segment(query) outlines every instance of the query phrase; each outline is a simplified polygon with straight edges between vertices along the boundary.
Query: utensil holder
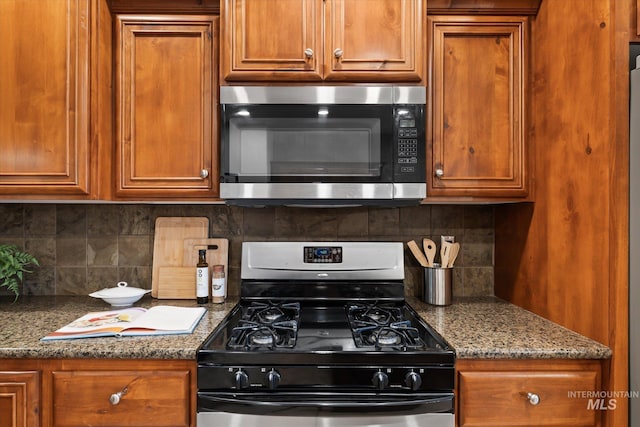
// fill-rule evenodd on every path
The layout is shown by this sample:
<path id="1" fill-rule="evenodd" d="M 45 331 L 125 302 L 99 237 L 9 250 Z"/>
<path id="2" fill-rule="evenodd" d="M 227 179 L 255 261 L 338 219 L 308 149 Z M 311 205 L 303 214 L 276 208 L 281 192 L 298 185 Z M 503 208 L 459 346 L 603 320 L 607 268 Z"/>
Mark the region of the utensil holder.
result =
<path id="1" fill-rule="evenodd" d="M 450 305 L 452 301 L 452 277 L 453 268 L 443 268 L 438 264 L 434 264 L 434 267 L 428 267 L 424 268 L 423 301 L 432 305 L 443 306 Z"/>

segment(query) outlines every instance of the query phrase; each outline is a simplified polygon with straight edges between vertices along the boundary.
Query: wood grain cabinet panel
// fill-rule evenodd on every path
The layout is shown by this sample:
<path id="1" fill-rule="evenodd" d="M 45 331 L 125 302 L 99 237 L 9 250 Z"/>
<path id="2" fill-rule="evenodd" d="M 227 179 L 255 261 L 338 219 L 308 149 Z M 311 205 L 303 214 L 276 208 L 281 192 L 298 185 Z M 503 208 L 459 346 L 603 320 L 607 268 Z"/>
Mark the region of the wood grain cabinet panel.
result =
<path id="1" fill-rule="evenodd" d="M 527 361 L 511 361 L 481 362 L 471 366 L 463 364 L 458 366 L 458 407 L 457 418 L 459 427 L 482 426 L 492 427 L 509 426 L 562 426 L 571 427 L 600 426 L 602 407 L 594 408 L 595 403 L 581 393 L 600 392 L 601 381 L 600 366 L 597 362 L 571 362 L 564 360 L 532 364 Z"/>
<path id="2" fill-rule="evenodd" d="M 431 110 L 429 137 L 431 147 L 427 164 L 428 195 L 436 196 L 522 197 L 528 195 L 527 178 L 527 153 L 525 135 L 525 59 L 527 32 L 527 17 L 483 17 L 433 16 L 428 19 L 430 32 L 430 57 L 432 65 Z"/>
<path id="3" fill-rule="evenodd" d="M 37 371 L 14 372 L 6 371 L 0 371 L 0 426 L 7 427 L 38 427 L 40 424 L 40 373 Z"/>
<path id="4" fill-rule="evenodd" d="M 90 371 L 76 370 L 74 371 L 52 371 L 53 395 L 53 424 L 58 427 L 83 425 L 100 426 L 189 426 L 191 422 L 191 415 L 194 410 L 190 404 L 190 370 L 120 370 Z"/>
<path id="5" fill-rule="evenodd" d="M 85 196 L 89 194 L 89 167 L 90 23 L 91 0 L 64 1 L 54 0 L 43 2 L 16 0 L 2 0 L 0 4 L 0 37 L 2 41 L 0 69 L 0 190 L 3 194 L 54 195 L 74 195 Z"/>
<path id="6" fill-rule="evenodd" d="M 226 81 L 319 81 L 323 80 L 373 82 L 386 82 L 397 81 L 420 82 L 423 76 L 425 5 L 424 0 L 274 0 L 267 2 L 260 0 L 223 0 L 221 10 L 223 18 L 221 56 L 221 74 Z"/>
<path id="7" fill-rule="evenodd" d="M 211 16 L 118 15 L 116 19 L 116 172 L 117 181 L 116 195 L 128 197 L 199 197 L 216 196 L 218 191 L 217 100 L 217 75 L 214 63 L 216 56 L 218 18 Z"/>
<path id="8" fill-rule="evenodd" d="M 422 80 L 424 56 L 423 42 L 425 15 L 424 3 L 418 0 L 330 0 L 326 2 L 325 20 L 324 76 L 326 80 L 381 81 L 395 81 L 418 82 Z"/>
<path id="9" fill-rule="evenodd" d="M 223 77 L 227 80 L 283 80 L 294 79 L 304 81 L 322 80 L 322 2 L 315 0 L 223 0 L 221 4 L 221 12 L 224 22 L 222 27 L 221 64 Z"/>

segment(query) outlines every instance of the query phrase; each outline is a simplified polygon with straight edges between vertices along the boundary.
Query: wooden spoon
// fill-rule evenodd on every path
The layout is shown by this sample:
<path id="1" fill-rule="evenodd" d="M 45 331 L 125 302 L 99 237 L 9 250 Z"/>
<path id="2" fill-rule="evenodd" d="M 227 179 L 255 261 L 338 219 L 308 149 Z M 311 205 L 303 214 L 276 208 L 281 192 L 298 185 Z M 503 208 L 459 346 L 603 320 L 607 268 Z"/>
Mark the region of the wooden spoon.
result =
<path id="1" fill-rule="evenodd" d="M 429 267 L 433 267 L 436 251 L 436 244 L 431 239 L 425 238 L 423 240 L 423 246 L 424 252 L 426 256 L 428 264 Z"/>
<path id="2" fill-rule="evenodd" d="M 416 242 L 412 240 L 407 243 L 408 246 L 412 253 L 416 259 L 420 264 L 423 267 L 429 267 L 427 259 L 418 246 Z"/>
<path id="3" fill-rule="evenodd" d="M 452 244 L 451 244 L 448 263 L 448 268 L 452 268 L 455 261 L 458 255 L 460 248 L 460 243 L 456 242 Z"/>

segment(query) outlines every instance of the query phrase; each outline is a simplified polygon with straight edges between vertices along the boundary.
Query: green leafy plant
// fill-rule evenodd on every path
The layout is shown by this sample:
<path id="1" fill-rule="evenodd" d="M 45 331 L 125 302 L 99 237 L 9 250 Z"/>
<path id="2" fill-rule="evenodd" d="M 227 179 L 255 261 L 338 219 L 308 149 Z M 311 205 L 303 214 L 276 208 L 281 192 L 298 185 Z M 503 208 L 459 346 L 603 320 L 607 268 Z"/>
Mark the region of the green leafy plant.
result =
<path id="1" fill-rule="evenodd" d="M 0 287 L 6 287 L 15 294 L 16 300 L 20 292 L 20 286 L 22 282 L 24 274 L 32 271 L 27 269 L 30 265 L 39 266 L 39 263 L 35 257 L 28 253 L 21 251 L 16 245 L 0 245 Z"/>

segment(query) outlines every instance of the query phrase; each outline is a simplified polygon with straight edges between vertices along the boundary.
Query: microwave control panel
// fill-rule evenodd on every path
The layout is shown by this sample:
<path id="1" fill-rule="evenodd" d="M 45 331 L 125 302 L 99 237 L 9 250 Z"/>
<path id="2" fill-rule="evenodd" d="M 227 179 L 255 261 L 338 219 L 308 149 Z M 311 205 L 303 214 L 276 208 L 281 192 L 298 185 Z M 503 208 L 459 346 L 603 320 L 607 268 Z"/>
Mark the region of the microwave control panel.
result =
<path id="1" fill-rule="evenodd" d="M 420 160 L 424 157 L 423 147 L 425 143 L 419 144 L 419 141 L 423 139 L 422 137 L 424 126 L 420 126 L 421 121 L 420 116 L 422 108 L 415 108 L 419 111 L 414 111 L 410 108 L 398 108 L 395 112 L 395 121 L 396 157 L 395 173 L 396 177 L 409 176 L 407 175 L 415 176 L 419 174 L 424 174 L 424 162 Z"/>

